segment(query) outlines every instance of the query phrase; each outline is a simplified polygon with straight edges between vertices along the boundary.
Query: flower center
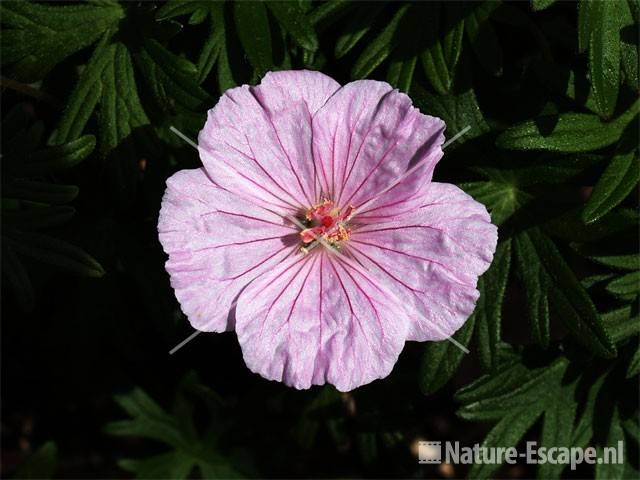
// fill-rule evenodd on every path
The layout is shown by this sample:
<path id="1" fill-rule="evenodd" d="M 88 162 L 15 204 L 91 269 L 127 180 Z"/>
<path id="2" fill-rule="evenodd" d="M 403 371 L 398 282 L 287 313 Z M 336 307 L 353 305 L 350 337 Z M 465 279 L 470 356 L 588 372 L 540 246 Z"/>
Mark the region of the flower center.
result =
<path id="1" fill-rule="evenodd" d="M 308 209 L 302 221 L 306 228 L 299 233 L 303 244 L 300 250 L 305 254 L 320 243 L 327 244 L 335 248 L 339 249 L 342 243 L 350 238 L 351 231 L 348 227 L 348 222 L 353 215 L 355 209 L 351 206 L 347 207 L 344 211 L 334 207 L 333 201 L 326 199 L 320 203 Z"/>

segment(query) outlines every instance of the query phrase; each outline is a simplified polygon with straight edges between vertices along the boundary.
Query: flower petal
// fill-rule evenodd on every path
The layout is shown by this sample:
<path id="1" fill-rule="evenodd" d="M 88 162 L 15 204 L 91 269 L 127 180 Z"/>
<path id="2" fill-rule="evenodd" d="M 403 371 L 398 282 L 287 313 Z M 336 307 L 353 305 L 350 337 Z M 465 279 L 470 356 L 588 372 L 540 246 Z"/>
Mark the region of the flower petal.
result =
<path id="1" fill-rule="evenodd" d="M 437 118 L 424 115 L 414 108 L 409 97 L 393 89 L 387 83 L 369 80 L 362 80 L 347 84 L 334 94 L 313 118 L 313 151 L 319 172 L 319 178 L 325 194 L 331 197 L 342 207 L 353 205 L 357 207 L 388 187 L 412 165 L 429 156 L 422 181 L 429 182 L 435 164 L 441 156 L 441 146 L 444 140 L 444 122 Z"/>
<path id="2" fill-rule="evenodd" d="M 315 204 L 317 200 L 316 174 L 311 149 L 311 118 L 316 109 L 340 86 L 324 75 L 313 72 L 304 71 L 268 74 L 258 87 L 243 86 L 228 90 L 220 99 L 217 105 L 208 112 L 208 119 L 198 138 L 199 149 L 202 162 L 214 181 L 224 188 L 263 207 L 291 213 Z"/>
<path id="3" fill-rule="evenodd" d="M 329 382 L 342 391 L 348 391 L 389 374 L 403 346 L 408 324 L 393 298 L 387 295 L 362 268 L 348 264 L 326 251 L 317 251 L 307 256 L 293 256 L 253 282 L 241 295 L 236 314 L 236 329 L 246 364 L 253 371 L 268 379 L 280 381 L 300 389 Z"/>
<path id="4" fill-rule="evenodd" d="M 330 77 L 317 71 L 301 70 L 290 71 L 268 72 L 263 79 L 260 85 L 256 88 L 263 104 L 267 104 L 270 111 L 286 110 L 291 103 L 301 100 L 305 102 L 311 115 L 314 115 L 341 86 Z"/>
<path id="5" fill-rule="evenodd" d="M 199 330 L 220 332 L 231 328 L 227 318 L 235 299 L 246 285 L 258 275 L 284 259 L 294 250 L 298 240 L 297 230 L 289 225 L 284 225 L 281 217 L 249 203 L 215 185 L 210 179 L 204 169 L 179 171 L 167 180 L 167 189 L 163 197 L 158 226 L 160 241 L 169 258 L 166 264 L 176 296 L 193 327 Z"/>
<path id="6" fill-rule="evenodd" d="M 485 207 L 454 185 L 432 182 L 425 191 L 421 207 L 416 211 L 383 223 L 366 225 L 354 230 L 349 243 L 349 252 L 398 295 L 399 299 L 415 312 L 415 317 L 409 328 L 408 340 L 441 340 L 453 334 L 465 321 L 473 311 L 479 294 L 476 288 L 478 277 L 490 266 L 497 243 L 497 228 L 492 224 Z"/>

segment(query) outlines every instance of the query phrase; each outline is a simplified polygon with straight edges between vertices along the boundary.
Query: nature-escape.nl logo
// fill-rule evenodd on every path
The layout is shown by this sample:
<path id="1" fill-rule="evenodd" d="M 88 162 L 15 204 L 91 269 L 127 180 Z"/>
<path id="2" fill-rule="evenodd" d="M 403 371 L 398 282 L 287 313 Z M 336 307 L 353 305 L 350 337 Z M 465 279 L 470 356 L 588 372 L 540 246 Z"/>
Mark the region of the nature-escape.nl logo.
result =
<path id="1" fill-rule="evenodd" d="M 576 447 L 538 447 L 537 442 L 533 441 L 526 442 L 526 448 L 525 452 L 520 452 L 514 447 L 482 447 L 477 443 L 473 447 L 461 446 L 459 442 L 444 442 L 444 450 L 442 441 L 420 441 L 419 446 L 419 464 L 438 464 L 442 463 L 455 464 L 516 464 L 520 458 L 528 464 L 545 464 L 543 463 L 570 465 L 571 470 L 575 469 L 577 465 L 582 463 L 593 464 L 622 464 L 624 457 L 624 441 L 619 441 L 616 447 L 610 446 L 597 450 L 593 447 L 582 448 Z"/>

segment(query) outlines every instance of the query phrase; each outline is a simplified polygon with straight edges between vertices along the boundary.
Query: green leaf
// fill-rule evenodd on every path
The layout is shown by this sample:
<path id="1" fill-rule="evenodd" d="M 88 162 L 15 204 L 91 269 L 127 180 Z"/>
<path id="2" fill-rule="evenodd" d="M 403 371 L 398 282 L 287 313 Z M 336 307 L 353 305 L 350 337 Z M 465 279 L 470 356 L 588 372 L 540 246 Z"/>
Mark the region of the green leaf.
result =
<path id="1" fill-rule="evenodd" d="M 297 3 L 290 1 L 281 1 L 273 0 L 266 3 L 282 27 L 301 48 L 311 51 L 317 50 L 318 46 L 318 40 L 313 25 Z"/>
<path id="2" fill-rule="evenodd" d="M 17 176 L 36 176 L 50 174 L 57 171 L 73 167 L 81 162 L 94 150 L 96 143 L 95 137 L 91 135 L 86 135 L 63 144 L 50 147 L 39 150 L 29 155 L 18 163 L 11 159 L 7 159 L 7 168 L 10 173 Z"/>
<path id="3" fill-rule="evenodd" d="M 124 16 L 124 12 L 117 2 L 95 5 L 49 5 L 20 1 L 4 1 L 0 6 L 0 17 L 5 28 L 0 37 L 2 67 L 10 65 L 6 74 L 12 78 L 27 82 L 34 82 L 45 77 L 52 68 L 73 53 L 90 45 Z"/>
<path id="4" fill-rule="evenodd" d="M 132 60 L 129 51 L 123 43 L 116 43 L 110 51 L 110 60 L 102 73 L 102 95 L 100 101 L 100 151 L 105 156 L 120 145 L 122 141 L 129 137 L 136 128 L 149 124 L 149 120 L 142 106 L 137 93 Z"/>
<path id="5" fill-rule="evenodd" d="M 638 137 L 637 122 L 632 122 L 624 133 L 613 158 L 594 187 L 592 194 L 584 209 L 583 218 L 586 223 L 594 222 L 620 204 L 633 190 L 640 180 L 640 159 L 638 145 Z"/>
<path id="6" fill-rule="evenodd" d="M 568 365 L 567 359 L 560 358 L 549 365 L 532 369 L 527 368 L 517 359 L 510 365 L 495 373 L 484 376 L 456 393 L 456 399 L 466 404 L 457 412 L 462 418 L 477 420 L 499 420 L 487 435 L 480 446 L 485 448 L 498 447 L 504 448 L 515 446 L 545 410 L 552 405 L 561 387 L 561 382 Z M 485 464 L 473 464 L 468 474 L 469 478 L 489 478 L 500 464 Z"/>
<path id="7" fill-rule="evenodd" d="M 525 369 L 520 371 L 518 375 L 511 378 L 513 383 L 509 389 L 505 391 L 504 386 L 488 393 L 482 398 L 466 403 L 457 411 L 457 415 L 464 419 L 480 421 L 501 419 L 517 410 L 527 410 L 535 405 L 542 405 L 553 395 L 563 376 L 568 364 L 567 359 L 560 358 L 550 365 L 532 370 Z M 458 400 L 465 397 L 457 394 Z M 470 395 L 467 390 L 466 396 Z"/>
<path id="8" fill-rule="evenodd" d="M 608 283 L 605 287 L 606 291 L 616 296 L 625 297 L 632 297 L 640 293 L 640 271 L 636 271 L 618 277 Z"/>
<path id="9" fill-rule="evenodd" d="M 476 99 L 474 92 L 470 89 L 458 94 L 434 95 L 429 93 L 414 82 L 411 92 L 411 96 L 422 112 L 442 118 L 447 126 L 447 137 L 451 138 L 469 125 L 469 130 L 453 144 L 447 148 L 452 149 L 468 140 L 481 136 L 489 131 L 489 127 L 484 118 Z"/>
<path id="10" fill-rule="evenodd" d="M 640 270 L 640 253 L 624 253 L 616 248 L 617 249 L 605 248 L 607 249 L 597 248 L 593 248 L 586 244 L 583 244 L 573 247 L 582 255 L 592 261 L 599 264 L 610 267 L 623 270 Z"/>
<path id="11" fill-rule="evenodd" d="M 361 54 L 353 66 L 351 76 L 356 79 L 364 78 L 370 75 L 391 53 L 396 45 L 396 33 L 402 21 L 410 6 L 411 5 L 403 5 L 398 9 L 385 28 L 367 47 Z"/>
<path id="12" fill-rule="evenodd" d="M 455 76 L 455 71 L 462 49 L 462 41 L 464 29 L 464 20 L 461 14 L 460 5 L 456 3 L 447 3 L 440 8 L 439 3 L 427 3 L 427 13 L 431 21 L 427 33 L 427 49 L 421 54 L 421 61 L 426 75 L 436 92 L 440 94 L 445 94 L 451 90 Z"/>
<path id="13" fill-rule="evenodd" d="M 184 479 L 190 478 L 191 473 L 195 467 L 195 465 L 192 457 L 180 451 L 173 451 L 139 460 L 127 459 L 120 460 L 118 464 L 122 469 L 136 474 L 135 478 L 140 479 L 155 479 L 159 478 Z"/>
<path id="14" fill-rule="evenodd" d="M 563 113 L 557 119 L 550 117 L 543 117 L 537 120 L 530 120 L 512 127 L 500 134 L 495 142 L 499 148 L 517 150 L 544 150 L 562 152 L 585 152 L 606 147 L 616 142 L 620 137 L 626 126 L 633 118 L 640 107 L 640 101 L 636 101 L 630 109 L 615 120 L 610 122 L 602 122 L 597 115 L 578 113 Z"/>
<path id="15" fill-rule="evenodd" d="M 201 435 L 193 428 L 194 420 L 194 404 L 184 396 L 187 391 L 198 391 L 203 399 L 207 396 L 205 387 L 194 383 L 196 379 L 188 374 L 180 386 L 176 400 L 176 413 L 172 414 L 168 413 L 141 389 L 137 388 L 127 394 L 116 396 L 116 401 L 129 415 L 131 419 L 112 422 L 105 426 L 106 433 L 117 436 L 138 437 L 156 440 L 173 448 L 167 452 L 137 460 L 126 459 L 118 462 L 122 468 L 136 474 L 136 478 L 189 478 L 195 468 L 199 468 L 202 478 L 238 478 L 242 476 L 235 466 L 231 459 L 221 455 L 218 448 L 218 439 L 224 417 L 210 419 L 214 422 L 208 429 L 202 428 L 205 432 Z M 209 413 L 218 412 L 220 406 L 207 402 Z"/>
<path id="16" fill-rule="evenodd" d="M 544 419 L 540 442 L 541 446 L 547 449 L 547 451 L 551 448 L 569 448 L 572 444 L 573 427 L 576 417 L 578 405 L 575 396 L 578 382 L 574 381 L 573 383 L 561 386 L 557 391 L 555 398 L 549 403 L 549 407 L 545 410 Z M 562 472 L 566 466 L 565 464 L 553 464 L 549 462 L 539 464 L 536 476 L 540 479 L 551 479 L 560 478 Z"/>
<path id="17" fill-rule="evenodd" d="M 351 51 L 373 26 L 375 20 L 384 8 L 384 4 L 380 2 L 371 4 L 367 4 L 366 7 L 358 9 L 356 14 L 351 15 L 349 20 L 344 27 L 344 32 L 339 34 L 336 41 L 334 52 L 337 59 L 341 58 Z"/>
<path id="18" fill-rule="evenodd" d="M 545 348 L 549 346 L 550 325 L 548 292 L 551 287 L 551 279 L 538 258 L 535 248 L 526 235 L 522 234 L 515 239 L 516 253 L 520 275 L 526 294 L 526 301 L 532 337 L 535 342 Z"/>
<path id="19" fill-rule="evenodd" d="M 56 445 L 52 440 L 44 444 L 33 453 L 17 470 L 14 476 L 17 479 L 46 479 L 53 478 L 58 462 L 58 451 Z"/>
<path id="20" fill-rule="evenodd" d="M 197 67 L 185 59 L 175 55 L 163 47 L 160 43 L 153 39 L 146 39 L 139 53 L 135 56 L 136 62 L 142 72 L 145 83 L 159 107 L 164 111 L 170 113 L 176 113 L 177 106 L 186 111 L 198 111 L 210 102 L 210 96 L 199 86 L 198 71 Z"/>
<path id="21" fill-rule="evenodd" d="M 606 440 L 606 444 L 597 448 L 597 457 L 602 459 L 603 455 L 602 447 L 616 448 L 616 452 L 621 441 L 624 445 L 624 432 L 620 420 L 620 414 L 617 406 L 614 406 L 608 425 L 608 430 Z M 625 458 L 617 458 L 615 463 L 611 462 L 611 457 L 609 457 L 609 462 L 596 463 L 596 472 L 595 478 L 598 480 L 603 480 L 624 479 L 624 468 Z"/>
<path id="22" fill-rule="evenodd" d="M 626 82 L 628 86 L 638 92 L 640 88 L 639 57 L 637 33 L 637 27 L 631 11 L 631 7 L 630 2 L 622 2 L 621 22 L 622 28 L 620 32 L 621 40 L 620 44 L 622 64 Z"/>
<path id="23" fill-rule="evenodd" d="M 455 400 L 465 404 L 471 404 L 491 396 L 497 396 L 511 391 L 515 388 L 522 385 L 531 375 L 531 370 L 521 363 L 521 359 L 518 355 L 513 361 L 506 364 L 501 364 L 498 370 L 482 376 L 458 390 L 455 394 Z"/>
<path id="24" fill-rule="evenodd" d="M 629 362 L 625 376 L 627 379 L 631 378 L 640 373 L 640 345 L 637 345 L 635 352 Z"/>
<path id="25" fill-rule="evenodd" d="M 2 261 L 1 266 L 2 272 L 2 276 L 11 290 L 23 311 L 28 312 L 32 311 L 35 305 L 35 294 L 30 280 L 26 270 L 15 251 L 6 242 L 2 242 Z"/>
<path id="26" fill-rule="evenodd" d="M 79 191 L 78 187 L 71 185 L 61 185 L 38 181 L 23 179 L 13 179 L 8 181 L 3 187 L 2 197 L 26 200 L 43 203 L 52 204 L 62 204 L 70 202 L 76 198 Z"/>
<path id="27" fill-rule="evenodd" d="M 409 92 L 413 78 L 417 58 L 415 56 L 408 59 L 395 58 L 389 63 L 389 67 L 387 75 L 387 81 L 401 91 L 407 93 Z"/>
<path id="28" fill-rule="evenodd" d="M 613 114 L 617 101 L 620 79 L 620 7 L 617 2 L 597 1 L 589 8 L 596 10 L 590 14 L 598 21 L 592 22 L 589 29 L 589 60 L 591 83 L 594 98 L 600 114 L 607 119 Z"/>
<path id="29" fill-rule="evenodd" d="M 473 314 L 476 318 L 475 330 L 480 360 L 484 370 L 492 370 L 498 367 L 498 350 L 501 340 L 501 325 L 502 307 L 510 270 L 511 260 L 511 239 L 507 239 L 498 244 L 491 267 L 479 278 L 478 287 L 481 294 Z"/>
<path id="30" fill-rule="evenodd" d="M 637 305 L 629 304 L 617 309 L 604 313 L 600 315 L 602 321 L 605 327 L 611 336 L 612 340 L 617 343 L 640 333 L 640 315 Z"/>
<path id="31" fill-rule="evenodd" d="M 580 52 L 584 52 L 589 48 L 591 33 L 597 27 L 596 24 L 601 20 L 597 17 L 599 8 L 594 0 L 580 0 L 578 6 L 578 44 Z"/>
<path id="32" fill-rule="evenodd" d="M 424 350 L 420 366 L 419 379 L 420 390 L 426 395 L 434 393 L 447 383 L 451 379 L 455 373 L 466 352 L 449 340 L 442 340 L 437 342 L 428 342 Z M 451 338 L 463 346 L 467 347 L 471 339 L 475 322 L 475 315 L 472 315 L 466 322 Z"/>
<path id="33" fill-rule="evenodd" d="M 491 14 L 500 5 L 500 1 L 487 0 L 481 3 L 473 3 L 473 8 L 469 15 L 465 18 L 465 30 L 470 44 L 481 65 L 486 71 L 495 76 L 500 76 L 502 72 L 503 55 L 501 46 L 494 29 L 490 21 Z"/>
<path id="34" fill-rule="evenodd" d="M 608 358 L 616 356 L 616 348 L 604 327 L 590 298 L 569 267 L 553 242 L 536 228 L 520 233 L 516 238 L 516 252 L 526 282 L 531 283 L 529 276 L 534 270 L 538 287 L 528 294 L 534 298 L 529 302 L 546 316 L 545 297 L 549 298 L 557 308 L 559 316 L 577 339 L 597 355 Z M 531 306 L 530 307 L 534 328 L 538 328 L 546 336 L 549 329 L 546 325 L 536 325 Z M 547 320 L 538 314 L 538 322 Z"/>
<path id="35" fill-rule="evenodd" d="M 234 15 L 236 27 L 240 41 L 257 76 L 262 77 L 268 71 L 272 69 L 274 64 L 273 58 L 271 32 L 265 4 L 261 2 L 249 2 L 242 1 L 234 3 Z"/>
<path id="36" fill-rule="evenodd" d="M 312 24 L 316 26 L 319 30 L 323 30 L 325 27 L 333 24 L 345 15 L 351 8 L 353 6 L 353 2 L 346 0 L 328 0 L 309 13 L 309 19 Z"/>
<path id="37" fill-rule="evenodd" d="M 494 180 L 462 183 L 460 187 L 467 193 L 486 206 L 491 215 L 492 222 L 497 225 L 501 225 L 531 200 L 531 196 L 518 188 L 516 184 L 501 180 Z"/>
<path id="38" fill-rule="evenodd" d="M 86 125 L 101 97 L 103 87 L 102 76 L 108 65 L 113 61 L 116 48 L 116 44 L 109 42 L 110 35 L 105 34 L 79 78 L 78 82 L 67 101 L 67 105 L 56 129 L 49 140 L 49 144 L 61 144 L 77 138 L 81 135 Z"/>
<path id="39" fill-rule="evenodd" d="M 599 395 L 602 387 L 609 373 L 608 371 L 598 376 L 593 382 L 588 383 L 589 388 L 586 401 L 581 415 L 572 433 L 572 444 L 583 449 L 593 437 L 594 414 Z"/>
<path id="40" fill-rule="evenodd" d="M 535 11 L 540 11 L 548 8 L 555 3 L 556 3 L 556 0 L 531 0 L 532 8 Z"/>
<path id="41" fill-rule="evenodd" d="M 102 277 L 105 272 L 99 263 L 84 251 L 62 240 L 41 234 L 15 231 L 5 232 L 4 242 L 18 253 L 24 255 L 84 277 Z"/>

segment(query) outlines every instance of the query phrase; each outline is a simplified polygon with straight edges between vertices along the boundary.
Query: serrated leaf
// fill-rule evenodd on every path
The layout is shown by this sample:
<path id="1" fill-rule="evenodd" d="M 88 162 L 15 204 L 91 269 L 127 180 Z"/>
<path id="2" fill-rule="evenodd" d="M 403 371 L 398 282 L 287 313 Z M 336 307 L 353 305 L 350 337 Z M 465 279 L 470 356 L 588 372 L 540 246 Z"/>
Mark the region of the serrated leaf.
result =
<path id="1" fill-rule="evenodd" d="M 96 143 L 95 137 L 91 135 L 86 135 L 72 141 L 62 144 L 42 149 L 34 152 L 18 163 L 7 158 L 7 168 L 10 173 L 19 176 L 36 176 L 49 174 L 64 169 L 73 167 L 82 161 L 94 150 Z"/>
<path id="2" fill-rule="evenodd" d="M 544 413 L 544 419 L 540 442 L 540 446 L 546 448 L 548 452 L 550 448 L 567 448 L 571 446 L 573 429 L 578 406 L 575 395 L 578 382 L 575 381 L 570 384 L 561 386 L 557 391 L 555 398 L 550 402 Z M 566 466 L 565 464 L 554 464 L 549 462 L 539 464 L 537 471 L 537 477 L 540 479 L 551 479 L 560 478 L 562 472 Z"/>
<path id="3" fill-rule="evenodd" d="M 405 15 L 410 7 L 410 5 L 402 5 L 396 12 L 382 32 L 373 40 L 361 54 L 353 66 L 351 75 L 355 79 L 365 78 L 371 74 L 391 53 L 396 45 L 396 33 Z"/>
<path id="4" fill-rule="evenodd" d="M 572 444 L 580 448 L 584 448 L 592 438 L 593 434 L 594 415 L 597 401 L 598 401 L 600 392 L 609 372 L 608 371 L 598 376 L 594 381 L 588 383 L 589 388 L 584 407 L 577 423 L 572 433 Z"/>
<path id="5" fill-rule="evenodd" d="M 296 2 L 272 0 L 266 3 L 281 26 L 301 48 L 311 51 L 317 50 L 318 46 L 318 40 L 314 28 L 304 12 Z"/>
<path id="6" fill-rule="evenodd" d="M 427 49 L 421 54 L 421 61 L 426 75 L 436 92 L 440 94 L 446 94 L 452 88 L 456 68 L 462 49 L 462 41 L 464 29 L 464 21 L 460 7 L 456 2 L 444 4 L 441 9 L 438 3 L 427 3 L 427 13 L 431 21 L 427 33 Z"/>
<path id="7" fill-rule="evenodd" d="M 632 122 L 627 128 L 624 133 L 613 158 L 594 187 L 592 194 L 584 209 L 583 218 L 586 223 L 594 222 L 617 206 L 624 200 L 640 181 L 640 158 L 638 146 L 638 137 L 637 122 Z"/>
<path id="8" fill-rule="evenodd" d="M 620 8 L 617 2 L 597 1 L 589 8 L 596 10 L 590 14 L 594 20 L 589 26 L 589 61 L 591 85 L 597 107 L 602 117 L 609 118 L 613 113 L 617 102 L 620 79 Z"/>
<path id="9" fill-rule="evenodd" d="M 456 392 L 454 397 L 456 401 L 467 404 L 479 401 L 490 396 L 497 396 L 510 391 L 523 383 L 529 374 L 530 376 L 530 370 L 523 365 L 519 356 L 511 362 L 501 365 L 498 371 L 483 375 L 469 384 L 463 387 Z"/>
<path id="10" fill-rule="evenodd" d="M 494 29 L 490 21 L 491 14 L 500 5 L 499 1 L 491 0 L 487 0 L 481 3 L 475 3 L 471 12 L 465 19 L 465 30 L 470 44 L 474 52 L 483 68 L 492 75 L 499 76 L 502 74 L 503 55 L 501 46 Z"/>
<path id="11" fill-rule="evenodd" d="M 183 479 L 187 479 L 195 467 L 192 457 L 180 451 L 174 451 L 138 460 L 128 459 L 119 460 L 118 464 L 122 469 L 136 474 L 135 478 L 140 479 L 155 479 L 160 478 Z"/>
<path id="12" fill-rule="evenodd" d="M 144 74 L 143 78 L 159 107 L 167 113 L 177 113 L 176 107 L 180 107 L 189 111 L 199 111 L 209 102 L 210 98 L 206 92 L 199 86 L 197 67 L 185 59 L 175 55 L 163 47 L 160 43 L 153 39 L 146 39 L 141 50 L 135 57 L 137 65 Z"/>
<path id="13" fill-rule="evenodd" d="M 582 244 L 574 247 L 581 255 L 598 264 L 622 270 L 640 270 L 640 253 L 633 253 L 629 254 L 617 249 L 605 248 L 606 249 L 590 247 L 588 244 Z"/>
<path id="14" fill-rule="evenodd" d="M 489 127 L 484 118 L 476 99 L 474 92 L 470 89 L 458 94 L 434 95 L 429 93 L 414 82 L 411 92 L 411 96 L 422 112 L 442 118 L 447 126 L 446 134 L 449 139 L 467 127 L 471 128 L 454 143 L 446 148 L 452 149 L 468 140 L 481 136 L 489 131 Z"/>
<path id="15" fill-rule="evenodd" d="M 554 394 L 563 376 L 568 364 L 567 359 L 560 358 L 550 365 L 529 371 L 525 370 L 525 374 L 520 376 L 519 382 L 506 391 L 499 389 L 478 400 L 464 405 L 457 411 L 457 415 L 464 419 L 480 421 L 501 419 L 514 410 L 528 410 L 533 404 L 542 405 Z M 457 395 L 459 401 L 461 396 Z"/>
<path id="16" fill-rule="evenodd" d="M 100 42 L 79 78 L 78 82 L 68 99 L 66 107 L 56 129 L 49 138 L 49 143 L 53 145 L 64 143 L 75 139 L 80 136 L 100 99 L 103 87 L 102 77 L 104 71 L 113 59 L 116 48 L 116 44 L 110 42 L 110 34 L 105 34 Z"/>
<path id="17" fill-rule="evenodd" d="M 84 277 L 101 277 L 105 273 L 101 265 L 83 250 L 62 240 L 38 233 L 12 231 L 5 233 L 4 241 L 19 254 L 24 255 Z"/>
<path id="18" fill-rule="evenodd" d="M 532 337 L 535 342 L 545 348 L 549 346 L 550 325 L 548 292 L 551 287 L 551 279 L 538 258 L 535 247 L 526 235 L 522 234 L 515 238 L 515 251 L 521 279 L 526 293 L 526 301 Z"/>
<path id="19" fill-rule="evenodd" d="M 625 377 L 628 379 L 640 373 L 640 345 L 637 345 L 634 353 L 629 362 L 626 373 Z"/>
<path id="20" fill-rule="evenodd" d="M 189 449 L 189 439 L 185 439 L 179 424 L 175 418 L 167 413 L 143 390 L 137 388 L 125 395 L 117 395 L 115 399 L 122 409 L 128 413 L 133 419 L 111 422 L 105 428 L 105 432 L 112 435 L 123 436 L 138 436 L 159 441 L 177 448 Z"/>
<path id="21" fill-rule="evenodd" d="M 133 65 L 130 53 L 124 44 L 118 43 L 110 51 L 112 56 L 102 73 L 102 95 L 100 101 L 100 151 L 105 156 L 118 146 L 136 129 L 145 125 L 149 124 L 149 120 L 141 104 L 137 91 L 134 75 Z"/>
<path id="22" fill-rule="evenodd" d="M 131 419 L 112 422 L 105 427 L 106 432 L 113 435 L 139 437 L 156 440 L 172 447 L 170 451 L 142 459 L 133 460 L 129 459 L 122 460 L 118 463 L 122 468 L 136 474 L 136 478 L 189 478 L 195 467 L 199 468 L 203 478 L 238 478 L 242 476 L 229 458 L 224 457 L 218 452 L 217 439 L 222 421 L 217 417 L 213 419 L 214 423 L 201 436 L 193 427 L 194 405 L 183 396 L 188 391 L 201 391 L 205 387 L 196 383 L 197 378 L 188 374 L 181 383 L 177 394 L 175 414 L 168 413 L 141 389 L 137 388 L 127 394 L 115 396 L 118 404 L 130 415 Z"/>
<path id="23" fill-rule="evenodd" d="M 636 271 L 618 277 L 610 281 L 605 287 L 606 291 L 617 297 L 627 297 L 631 298 L 640 293 L 640 271 Z"/>
<path id="24" fill-rule="evenodd" d="M 395 59 L 390 62 L 386 80 L 401 91 L 407 93 L 409 92 L 413 78 L 417 58 L 415 56 L 408 59 Z"/>
<path id="25" fill-rule="evenodd" d="M 615 448 L 617 452 L 620 441 L 624 444 L 624 432 L 620 420 L 620 414 L 617 406 L 614 406 L 608 425 L 608 430 L 606 438 L 606 447 Z M 596 462 L 596 473 L 595 478 L 598 480 L 612 480 L 624 478 L 624 463 L 626 463 L 624 458 L 617 459 L 616 463 L 610 462 Z M 597 457 L 602 459 L 603 455 L 602 447 L 597 447 Z"/>
<path id="26" fill-rule="evenodd" d="M 612 122 L 602 122 L 598 116 L 594 115 L 578 113 L 565 113 L 556 118 L 552 117 L 543 117 L 537 120 L 532 120 L 521 123 L 510 128 L 499 135 L 495 143 L 499 148 L 515 150 L 544 150 L 571 153 L 572 152 L 586 152 L 606 147 L 616 142 L 620 137 L 625 127 L 637 113 L 640 105 L 637 101 L 629 110 Z"/>
<path id="27" fill-rule="evenodd" d="M 56 65 L 73 53 L 93 43 L 124 16 L 124 10 L 116 3 L 97 5 L 72 5 L 56 6 L 20 1 L 4 1 L 0 6 L 0 16 L 5 27 L 0 38 L 3 66 L 10 65 L 8 73 L 10 77 L 27 82 L 34 82 L 43 78 Z"/>
<path id="28" fill-rule="evenodd" d="M 261 2 L 242 2 L 234 2 L 234 15 L 236 27 L 240 41 L 257 76 L 262 77 L 268 71 L 272 69 L 274 64 L 273 58 L 271 32 L 265 4 Z"/>
<path id="29" fill-rule="evenodd" d="M 502 306 L 509 276 L 511 261 L 511 239 L 507 239 L 498 245 L 490 268 L 479 278 L 478 287 L 481 294 L 473 314 L 476 318 L 475 332 L 477 341 L 477 347 L 481 363 L 485 370 L 491 370 L 497 368 L 498 362 L 498 350 L 501 340 L 501 326 Z"/>
<path id="30" fill-rule="evenodd" d="M 585 224 L 582 218 L 582 207 L 577 207 L 558 217 L 551 220 L 544 224 L 544 230 L 552 233 L 553 235 L 568 241 L 587 242 L 591 242 L 600 240 L 609 237 L 614 234 L 628 230 L 638 226 L 639 220 L 639 216 L 637 212 L 632 209 L 618 209 L 607 214 L 598 221 L 590 224 Z"/>
<path id="31" fill-rule="evenodd" d="M 353 2 L 346 0 L 330 0 L 319 5 L 319 6 L 309 13 L 309 21 L 320 30 L 331 24 L 335 24 L 335 22 L 344 16 L 353 6 Z"/>
<path id="32" fill-rule="evenodd" d="M 455 373 L 466 352 L 454 343 L 448 340 L 444 340 L 436 342 L 428 342 L 424 350 L 420 365 L 419 378 L 420 389 L 425 395 L 434 393 L 447 383 L 451 379 Z M 457 342 L 465 347 L 467 347 L 471 339 L 476 318 L 473 314 L 466 322 L 452 337 Z"/>
<path id="33" fill-rule="evenodd" d="M 511 412 L 499 421 L 489 432 L 479 447 L 485 449 L 504 448 L 514 446 L 520 441 L 541 415 L 544 406 L 540 401 L 525 411 L 519 411 Z M 477 463 L 472 465 L 468 473 L 469 478 L 481 480 L 488 478 L 499 468 L 500 464 Z"/>
<path id="34" fill-rule="evenodd" d="M 614 342 L 617 343 L 640 333 L 640 313 L 637 305 L 633 304 L 629 304 L 614 310 L 600 314 L 603 323 L 610 334 Z"/>
<path id="35" fill-rule="evenodd" d="M 339 59 L 351 51 L 373 26 L 375 20 L 385 7 L 381 2 L 376 2 L 372 4 L 367 4 L 365 8 L 358 9 L 357 14 L 352 15 L 348 22 L 345 25 L 344 32 L 339 34 L 336 40 L 334 51 L 335 56 Z"/>
<path id="36" fill-rule="evenodd" d="M 598 8 L 594 1 L 590 0 L 580 0 L 578 4 L 578 43 L 579 51 L 583 52 L 588 49 L 590 41 L 591 33 L 594 28 L 594 24 L 600 20 L 597 18 Z"/>
<path id="37" fill-rule="evenodd" d="M 535 228 L 518 235 L 516 239 L 516 249 L 523 265 L 531 265 L 522 273 L 526 276 L 534 264 L 539 278 L 540 294 L 546 294 L 557 309 L 560 317 L 578 340 L 597 355 L 609 358 L 616 355 L 616 348 L 604 327 L 590 298 L 567 264 L 555 245 L 548 237 Z"/>
<path id="38" fill-rule="evenodd" d="M 488 181 L 467 182 L 460 185 L 461 188 L 475 199 L 486 206 L 491 216 L 492 222 L 497 225 L 501 225 L 531 200 L 531 196 L 518 188 L 515 184 L 506 181 L 490 180 Z"/>
<path id="39" fill-rule="evenodd" d="M 58 450 L 55 442 L 49 441 L 44 444 L 35 451 L 17 470 L 14 476 L 17 479 L 44 479 L 53 478 L 58 462 Z"/>

